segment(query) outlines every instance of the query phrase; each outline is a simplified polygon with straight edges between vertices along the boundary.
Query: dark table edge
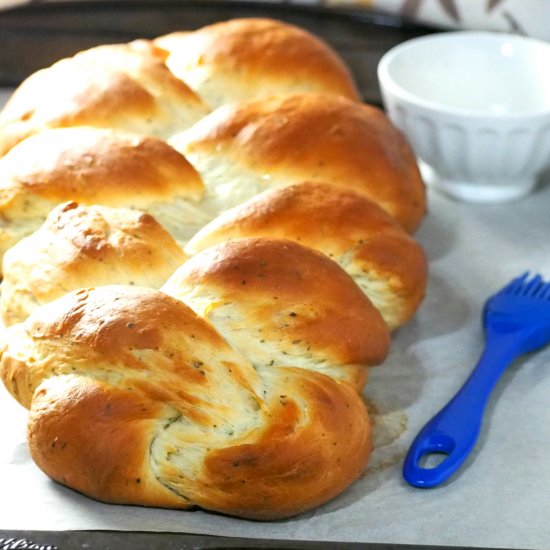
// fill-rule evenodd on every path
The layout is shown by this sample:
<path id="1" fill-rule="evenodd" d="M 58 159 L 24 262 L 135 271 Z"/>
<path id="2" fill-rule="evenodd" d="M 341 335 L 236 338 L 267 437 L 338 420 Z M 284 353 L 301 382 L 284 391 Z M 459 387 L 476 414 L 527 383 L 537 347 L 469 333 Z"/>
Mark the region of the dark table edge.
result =
<path id="1" fill-rule="evenodd" d="M 183 533 L 114 531 L 38 531 L 16 530 L 0 530 L 0 550 L 32 549 L 37 550 L 117 550 L 123 548 L 129 548 L 133 550 L 173 550 L 256 549 L 289 549 L 304 550 L 324 548 L 335 548 L 345 550 L 361 549 L 366 550 L 444 550 L 506 550 L 497 548 L 484 548 L 460 546 L 442 546 L 407 544 L 362 543 L 330 541 L 308 541 L 253 539 L 237 537 L 218 536 Z"/>

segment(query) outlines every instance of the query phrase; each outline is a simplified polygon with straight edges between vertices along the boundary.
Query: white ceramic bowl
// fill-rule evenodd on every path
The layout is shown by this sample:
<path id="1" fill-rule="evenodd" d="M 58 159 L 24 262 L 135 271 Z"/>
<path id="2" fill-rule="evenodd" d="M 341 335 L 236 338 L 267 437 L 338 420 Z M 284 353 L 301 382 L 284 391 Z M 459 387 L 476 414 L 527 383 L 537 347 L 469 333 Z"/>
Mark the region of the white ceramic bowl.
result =
<path id="1" fill-rule="evenodd" d="M 420 164 L 427 183 L 438 187 L 459 199 L 482 202 L 491 202 L 512 200 L 528 194 L 536 185 L 538 175 L 550 165 L 550 43 L 515 35 L 492 32 L 452 31 L 416 38 L 398 45 L 384 55 L 378 66 L 378 76 L 384 105 L 392 121 L 404 131 L 420 160 Z"/>

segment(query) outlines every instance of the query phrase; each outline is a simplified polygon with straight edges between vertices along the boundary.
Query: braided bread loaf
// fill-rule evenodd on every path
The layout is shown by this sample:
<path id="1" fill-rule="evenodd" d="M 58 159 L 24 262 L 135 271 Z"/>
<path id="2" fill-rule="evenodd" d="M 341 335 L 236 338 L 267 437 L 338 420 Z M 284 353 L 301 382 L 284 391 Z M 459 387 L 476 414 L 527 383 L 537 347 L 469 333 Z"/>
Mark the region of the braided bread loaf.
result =
<path id="1" fill-rule="evenodd" d="M 30 409 L 29 444 L 34 460 L 50 477 L 93 497 L 112 502 L 187 508 L 194 505 L 243 517 L 265 519 L 285 517 L 315 506 L 338 494 L 364 471 L 371 449 L 369 417 L 354 386 L 361 387 L 364 365 L 380 362 L 387 352 L 388 334 L 381 316 L 355 284 L 333 261 L 309 249 L 287 241 L 251 240 L 219 245 L 197 256 L 182 266 L 162 292 L 125 286 L 78 290 L 37 310 L 23 323 L 8 328 L 1 357 L 2 378 L 12 395 Z"/>
<path id="2" fill-rule="evenodd" d="M 28 437 L 33 460 L 52 478 L 98 500 L 185 509 L 196 506 L 246 518 L 284 518 L 316 506 L 339 494 L 363 472 L 372 450 L 369 418 L 360 396 L 370 367 L 383 361 L 389 349 L 389 332 L 411 319 L 421 302 L 428 278 L 425 254 L 411 235 L 426 214 L 424 189 L 413 154 L 401 134 L 378 109 L 361 104 L 348 68 L 325 43 L 296 27 L 263 18 L 231 21 L 147 41 L 94 48 L 38 72 L 21 85 L 0 116 L 0 254 L 3 258 L 1 309 L 6 326 L 0 349 L 0 376 L 13 397 L 30 410 Z"/>

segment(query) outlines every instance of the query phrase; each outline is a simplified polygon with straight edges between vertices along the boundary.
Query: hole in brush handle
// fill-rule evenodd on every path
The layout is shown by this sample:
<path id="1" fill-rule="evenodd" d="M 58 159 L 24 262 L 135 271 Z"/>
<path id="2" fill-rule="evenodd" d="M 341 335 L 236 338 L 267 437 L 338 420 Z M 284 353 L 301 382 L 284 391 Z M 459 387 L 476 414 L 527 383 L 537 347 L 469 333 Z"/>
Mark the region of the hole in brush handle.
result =
<path id="1" fill-rule="evenodd" d="M 423 469 L 433 469 L 439 466 L 449 455 L 441 451 L 437 452 L 427 452 L 421 455 L 419 462 L 419 467 Z"/>
<path id="2" fill-rule="evenodd" d="M 412 444 L 406 457 L 403 469 L 403 476 L 408 483 L 417 487 L 433 487 L 440 484 L 448 478 L 455 469 L 448 462 L 451 455 L 456 446 L 456 441 L 444 433 L 432 433 L 426 436 L 422 431 Z M 451 466 L 450 471 L 448 466 Z"/>

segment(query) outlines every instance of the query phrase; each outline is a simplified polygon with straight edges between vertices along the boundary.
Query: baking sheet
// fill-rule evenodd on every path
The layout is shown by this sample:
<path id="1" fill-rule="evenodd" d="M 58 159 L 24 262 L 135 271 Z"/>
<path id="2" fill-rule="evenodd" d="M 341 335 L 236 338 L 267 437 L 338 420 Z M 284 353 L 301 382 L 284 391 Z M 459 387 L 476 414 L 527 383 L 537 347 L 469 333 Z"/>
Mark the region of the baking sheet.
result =
<path id="1" fill-rule="evenodd" d="M 25 441 L 26 411 L 0 387 L 0 530 L 97 530 L 168 531 L 257 538 L 518 548 L 547 550 L 550 539 L 550 347 L 517 361 L 505 374 L 492 399 L 478 445 L 460 473 L 444 486 L 430 490 L 410 488 L 400 477 L 404 454 L 419 429 L 461 385 L 479 356 L 483 342 L 480 313 L 483 300 L 510 279 L 528 269 L 550 276 L 550 182 L 548 176 L 531 197 L 515 203 L 489 206 L 457 203 L 436 192 L 429 191 L 430 213 L 416 236 L 428 252 L 431 273 L 426 300 L 414 320 L 394 334 L 390 356 L 384 365 L 373 370 L 364 395 L 374 414 L 376 447 L 369 469 L 349 490 L 323 507 L 290 520 L 262 523 L 235 519 L 200 511 L 188 512 L 108 505 L 96 502 L 52 482 L 32 464 Z"/>

